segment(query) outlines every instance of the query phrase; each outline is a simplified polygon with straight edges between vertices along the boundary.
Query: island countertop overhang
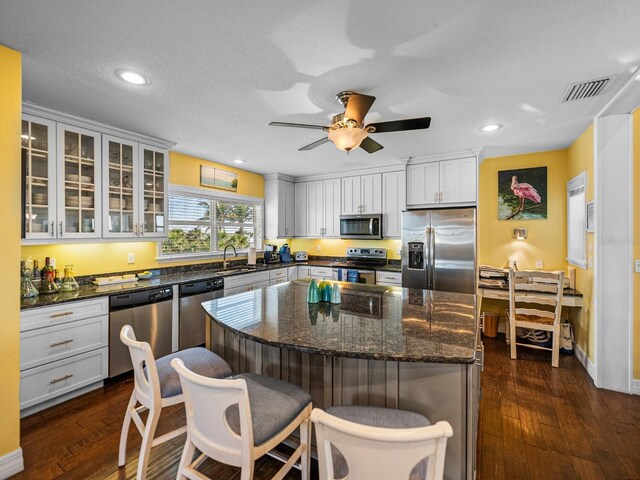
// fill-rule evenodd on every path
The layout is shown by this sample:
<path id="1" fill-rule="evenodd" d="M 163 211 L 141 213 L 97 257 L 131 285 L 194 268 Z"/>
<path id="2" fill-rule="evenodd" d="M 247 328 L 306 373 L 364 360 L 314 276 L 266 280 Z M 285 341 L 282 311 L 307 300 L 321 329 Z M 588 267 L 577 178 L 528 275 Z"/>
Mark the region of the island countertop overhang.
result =
<path id="1" fill-rule="evenodd" d="M 308 280 L 299 280 L 210 301 L 201 304 L 207 315 L 218 325 L 244 338 L 263 344 L 309 353 L 329 356 L 390 361 L 469 364 L 476 361 L 479 334 L 476 296 L 468 294 L 341 283 L 342 303 L 338 305 L 306 303 Z"/>

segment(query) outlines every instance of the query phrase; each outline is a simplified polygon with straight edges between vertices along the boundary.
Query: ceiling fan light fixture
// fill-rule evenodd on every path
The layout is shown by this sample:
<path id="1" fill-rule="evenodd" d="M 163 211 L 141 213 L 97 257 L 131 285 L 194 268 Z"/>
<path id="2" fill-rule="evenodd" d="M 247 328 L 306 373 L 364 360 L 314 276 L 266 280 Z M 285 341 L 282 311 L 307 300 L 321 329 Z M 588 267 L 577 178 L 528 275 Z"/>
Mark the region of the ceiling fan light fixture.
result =
<path id="1" fill-rule="evenodd" d="M 356 127 L 345 127 L 330 131 L 328 137 L 330 141 L 332 141 L 337 148 L 342 150 L 348 152 L 355 148 L 359 147 L 362 141 L 368 136 L 368 132 L 364 129 Z"/>

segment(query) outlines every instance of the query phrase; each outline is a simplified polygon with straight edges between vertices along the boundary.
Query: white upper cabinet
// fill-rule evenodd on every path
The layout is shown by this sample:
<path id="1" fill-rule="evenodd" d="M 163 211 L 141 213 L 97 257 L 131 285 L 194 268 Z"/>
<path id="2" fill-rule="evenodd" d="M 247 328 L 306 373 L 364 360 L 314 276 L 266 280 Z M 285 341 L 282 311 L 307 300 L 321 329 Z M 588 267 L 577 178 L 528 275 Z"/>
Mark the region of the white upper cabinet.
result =
<path id="1" fill-rule="evenodd" d="M 295 183 L 295 192 L 294 196 L 295 200 L 295 209 L 294 214 L 295 218 L 294 233 L 295 237 L 303 237 L 307 235 L 307 183 Z"/>
<path id="2" fill-rule="evenodd" d="M 382 221 L 383 231 L 383 237 L 388 238 L 400 238 L 401 234 L 401 222 L 402 212 L 406 207 L 406 194 L 405 181 L 406 179 L 404 170 L 395 172 L 387 172 L 382 174 L 383 207 L 382 210 L 383 217 Z"/>
<path id="3" fill-rule="evenodd" d="M 407 206 L 413 207 L 422 206 L 455 205 L 464 205 L 475 204 L 477 200 L 477 161 L 475 157 L 463 158 L 408 165 L 406 170 L 407 180 Z"/>
<path id="4" fill-rule="evenodd" d="M 339 217 L 340 215 L 341 183 L 340 179 L 323 180 L 324 194 L 324 232 L 322 235 L 326 237 L 339 237 L 340 233 L 340 226 Z"/>
<path id="5" fill-rule="evenodd" d="M 342 202 L 341 213 L 346 215 L 351 214 L 358 214 L 381 213 L 382 209 L 382 178 L 381 174 L 372 174 L 368 175 L 356 176 L 342 178 Z"/>
<path id="6" fill-rule="evenodd" d="M 57 191 L 57 234 L 58 238 L 101 238 L 101 222 L 102 218 L 100 190 L 101 184 L 101 134 L 94 131 L 58 123 L 57 128 L 57 156 L 58 164 Z"/>
<path id="7" fill-rule="evenodd" d="M 23 115 L 21 137 L 24 184 L 24 223 L 25 238 L 37 240 L 56 238 L 57 226 L 56 198 L 57 194 L 56 185 L 56 131 L 55 122 L 28 115 Z"/>
<path id="8" fill-rule="evenodd" d="M 168 149 L 172 142 L 135 134 L 36 106 L 24 105 L 22 128 L 23 172 L 25 187 L 24 207 L 25 225 L 25 243 L 75 242 L 100 238 L 166 238 L 166 222 L 168 175 Z M 147 140 L 151 145 L 140 143 L 136 140 Z"/>
<path id="9" fill-rule="evenodd" d="M 324 188 L 323 181 L 307 182 L 307 236 L 314 237 L 322 236 L 324 231 Z"/>
<path id="10" fill-rule="evenodd" d="M 265 181 L 265 218 L 266 238 L 286 238 L 294 236 L 295 232 L 295 188 L 294 183 L 276 178 L 270 178 Z"/>

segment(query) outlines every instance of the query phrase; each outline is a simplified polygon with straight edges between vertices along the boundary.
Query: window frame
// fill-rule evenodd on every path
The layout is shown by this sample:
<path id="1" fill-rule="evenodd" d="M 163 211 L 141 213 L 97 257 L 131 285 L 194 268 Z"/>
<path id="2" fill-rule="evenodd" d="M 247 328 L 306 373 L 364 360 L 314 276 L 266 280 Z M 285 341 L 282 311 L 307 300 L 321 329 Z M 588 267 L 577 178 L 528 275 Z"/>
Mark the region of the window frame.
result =
<path id="1" fill-rule="evenodd" d="M 169 184 L 167 195 L 167 202 L 169 202 L 171 196 L 176 195 L 198 198 L 209 201 L 219 201 L 231 203 L 241 203 L 250 204 L 260 207 L 260 217 L 258 221 L 254 221 L 254 227 L 256 235 L 260 237 L 260 248 L 257 248 L 257 252 L 263 252 L 264 242 L 263 232 L 264 232 L 264 198 L 236 194 L 236 193 L 213 190 L 203 188 Z M 157 251 L 156 260 L 158 263 L 191 260 L 214 259 L 223 257 L 223 251 L 214 249 L 217 243 L 217 236 L 218 224 L 215 205 L 210 209 L 213 214 L 210 223 L 211 230 L 210 243 L 210 251 L 206 252 L 162 254 L 162 242 L 167 239 L 157 241 Z M 172 224 L 169 216 L 169 207 L 167 210 L 167 235 L 168 235 Z M 248 252 L 248 249 L 237 249 L 239 256 Z M 236 224 L 226 223 L 224 225 L 232 226 Z M 185 223 L 193 224 L 194 223 L 185 221 Z"/>
<path id="2" fill-rule="evenodd" d="M 587 268 L 587 254 L 586 250 L 587 246 L 586 238 L 587 204 L 587 172 L 582 172 L 567 182 L 567 208 L 567 261 L 570 265 L 585 269 Z M 581 193 L 585 201 L 581 208 L 576 210 L 573 214 L 582 216 L 584 226 L 578 238 L 574 240 L 582 242 L 582 246 L 583 258 L 572 258 L 571 254 L 573 249 L 571 248 L 573 239 L 571 231 L 572 220 L 571 197 Z"/>

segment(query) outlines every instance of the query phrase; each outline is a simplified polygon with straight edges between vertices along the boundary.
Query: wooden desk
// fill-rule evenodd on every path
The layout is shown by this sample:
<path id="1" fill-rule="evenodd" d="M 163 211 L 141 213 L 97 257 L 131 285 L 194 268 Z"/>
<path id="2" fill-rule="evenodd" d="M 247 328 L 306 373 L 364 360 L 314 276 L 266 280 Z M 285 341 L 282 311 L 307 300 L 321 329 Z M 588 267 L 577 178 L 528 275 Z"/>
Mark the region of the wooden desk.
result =
<path id="1" fill-rule="evenodd" d="M 479 311 L 481 307 L 481 303 L 483 298 L 502 300 L 509 302 L 509 290 L 507 289 L 482 287 L 478 287 L 477 293 L 480 297 L 479 304 Z M 583 296 L 577 292 L 580 295 L 570 294 L 565 292 L 562 299 L 562 305 L 566 307 L 572 307 L 581 308 L 583 305 Z M 525 292 L 519 291 L 518 296 L 527 295 L 534 295 L 540 297 L 548 297 L 552 298 L 556 296 L 554 295 L 546 293 L 530 292 Z"/>

